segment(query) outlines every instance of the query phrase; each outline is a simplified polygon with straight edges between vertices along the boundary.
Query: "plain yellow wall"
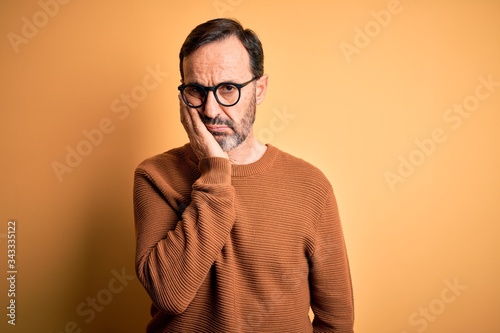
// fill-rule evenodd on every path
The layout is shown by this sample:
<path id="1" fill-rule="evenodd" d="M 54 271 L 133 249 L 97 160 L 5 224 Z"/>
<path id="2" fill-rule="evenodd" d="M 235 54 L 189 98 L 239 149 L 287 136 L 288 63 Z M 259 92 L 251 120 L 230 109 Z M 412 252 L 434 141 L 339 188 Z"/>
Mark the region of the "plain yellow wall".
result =
<path id="1" fill-rule="evenodd" d="M 267 100 L 258 108 L 257 136 L 320 167 L 333 184 L 340 207 L 351 264 L 355 292 L 356 332 L 397 333 L 432 332 L 500 332 L 500 285 L 500 206 L 500 2 L 491 0 L 467 1 L 392 0 L 350 1 L 275 1 L 251 0 L 159 1 L 2 0 L 0 7 L 0 115 L 1 137 L 0 248 L 1 276 L 7 276 L 7 222 L 12 219 L 17 223 L 16 327 L 7 324 L 9 282 L 3 277 L 0 283 L 0 327 L 2 332 L 142 332 L 148 320 L 149 299 L 134 276 L 134 228 L 131 196 L 133 168 L 145 158 L 186 142 L 187 138 L 179 122 L 177 92 L 179 82 L 178 51 L 186 35 L 197 24 L 219 16 L 234 17 L 260 34 L 265 50 L 265 72 L 270 75 Z M 87 156 L 72 156 L 71 149 Z"/>

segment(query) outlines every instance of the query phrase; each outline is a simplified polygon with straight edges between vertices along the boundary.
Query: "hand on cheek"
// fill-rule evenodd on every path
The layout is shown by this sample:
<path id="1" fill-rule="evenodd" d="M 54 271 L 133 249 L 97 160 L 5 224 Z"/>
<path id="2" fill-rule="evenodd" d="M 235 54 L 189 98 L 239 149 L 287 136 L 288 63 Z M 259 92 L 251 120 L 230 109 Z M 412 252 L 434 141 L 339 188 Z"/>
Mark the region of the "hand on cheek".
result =
<path id="1" fill-rule="evenodd" d="M 199 159 L 210 157 L 219 157 L 228 158 L 227 153 L 223 151 L 219 144 L 203 123 L 196 109 L 188 107 L 183 101 L 179 94 L 180 116 L 181 122 L 188 136 L 192 148 Z"/>

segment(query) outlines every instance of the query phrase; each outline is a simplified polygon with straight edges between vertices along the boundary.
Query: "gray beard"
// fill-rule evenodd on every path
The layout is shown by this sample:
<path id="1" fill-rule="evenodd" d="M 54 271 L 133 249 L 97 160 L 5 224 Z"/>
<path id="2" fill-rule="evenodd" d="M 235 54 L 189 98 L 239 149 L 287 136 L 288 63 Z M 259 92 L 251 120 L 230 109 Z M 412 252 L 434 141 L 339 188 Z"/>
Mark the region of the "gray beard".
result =
<path id="1" fill-rule="evenodd" d="M 251 102 L 242 119 L 240 126 L 237 127 L 231 120 L 227 119 L 227 120 L 216 118 L 202 118 L 203 124 L 220 125 L 225 125 L 229 127 L 233 132 L 232 134 L 212 133 L 212 134 L 224 152 L 228 152 L 232 150 L 237 147 L 246 140 L 250 132 L 255 121 L 256 111 L 256 101 L 254 96 Z"/>

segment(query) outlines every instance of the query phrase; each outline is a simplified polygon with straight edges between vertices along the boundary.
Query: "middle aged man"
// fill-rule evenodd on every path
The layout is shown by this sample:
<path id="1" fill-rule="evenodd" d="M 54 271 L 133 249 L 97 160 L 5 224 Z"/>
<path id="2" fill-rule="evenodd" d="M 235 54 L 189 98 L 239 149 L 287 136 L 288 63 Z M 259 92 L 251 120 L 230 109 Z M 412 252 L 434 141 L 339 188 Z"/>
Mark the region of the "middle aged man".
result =
<path id="1" fill-rule="evenodd" d="M 270 145 L 264 145 L 256 139 L 253 128 L 257 106 L 263 101 L 267 90 L 268 77 L 263 72 L 263 50 L 257 35 L 234 20 L 216 19 L 200 25 L 191 32 L 181 48 L 180 65 L 182 84 L 179 88 L 180 117 L 190 142 L 148 159 L 139 165 L 135 173 L 134 200 L 137 239 L 136 268 L 138 277 L 152 299 L 151 321 L 146 332 L 278 332 L 282 333 L 333 332 L 352 333 L 354 320 L 352 289 L 346 249 L 336 202 L 330 183 L 317 168 Z M 309 321 L 308 312 L 311 306 L 315 316 L 313 322 Z"/>

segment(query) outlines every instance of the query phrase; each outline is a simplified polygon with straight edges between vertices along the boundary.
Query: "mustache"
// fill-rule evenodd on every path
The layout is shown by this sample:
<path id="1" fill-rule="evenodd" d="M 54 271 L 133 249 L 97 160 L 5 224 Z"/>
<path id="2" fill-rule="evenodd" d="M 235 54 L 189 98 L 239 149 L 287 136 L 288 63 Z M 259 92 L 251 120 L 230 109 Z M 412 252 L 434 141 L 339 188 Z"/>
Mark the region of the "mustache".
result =
<path id="1" fill-rule="evenodd" d="M 204 115 L 200 115 L 200 117 L 202 121 L 205 125 L 224 125 L 232 129 L 234 129 L 234 123 L 229 119 L 223 119 L 218 116 L 214 118 L 211 118 Z"/>

